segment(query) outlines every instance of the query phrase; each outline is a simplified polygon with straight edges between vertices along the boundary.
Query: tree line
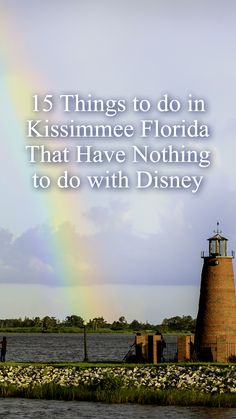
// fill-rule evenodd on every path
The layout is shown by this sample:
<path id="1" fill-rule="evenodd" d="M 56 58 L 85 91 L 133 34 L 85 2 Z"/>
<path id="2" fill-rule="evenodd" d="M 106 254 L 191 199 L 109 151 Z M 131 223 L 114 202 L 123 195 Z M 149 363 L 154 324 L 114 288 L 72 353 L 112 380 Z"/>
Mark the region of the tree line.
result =
<path id="1" fill-rule="evenodd" d="M 182 331 L 183 332 L 190 332 L 194 333 L 195 330 L 196 320 L 189 316 L 177 316 L 164 319 L 161 324 L 151 324 L 147 322 L 143 323 L 135 319 L 129 323 L 123 315 L 116 320 L 111 323 L 107 322 L 103 317 L 96 317 L 90 320 L 86 324 L 86 329 L 94 332 L 102 330 L 120 331 L 128 330 L 137 332 L 150 330 L 151 331 L 159 331 L 163 333 Z M 82 329 L 85 325 L 85 321 L 81 316 L 75 315 L 71 315 L 62 320 L 57 319 L 52 316 L 46 316 L 42 318 L 38 317 L 30 318 L 29 317 L 14 319 L 0 319 L 0 329 L 21 328 L 26 328 L 48 330 L 53 329 L 57 330 L 69 328 L 75 328 Z"/>

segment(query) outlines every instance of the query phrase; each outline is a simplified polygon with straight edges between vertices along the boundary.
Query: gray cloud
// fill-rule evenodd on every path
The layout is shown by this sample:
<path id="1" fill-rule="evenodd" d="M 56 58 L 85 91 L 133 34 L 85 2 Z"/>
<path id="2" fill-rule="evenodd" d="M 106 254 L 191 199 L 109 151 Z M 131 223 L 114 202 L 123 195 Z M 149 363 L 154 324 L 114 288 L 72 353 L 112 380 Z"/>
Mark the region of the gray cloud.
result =
<path id="1" fill-rule="evenodd" d="M 199 284 L 201 267 L 200 251 L 208 249 L 206 240 L 211 234 L 218 218 L 225 234 L 230 239 L 229 248 L 234 247 L 236 242 L 236 227 L 234 221 L 234 216 L 236 209 L 235 193 L 227 187 L 227 180 L 220 176 L 216 179 L 209 178 L 210 185 L 203 191 L 193 207 L 192 198 L 186 199 L 183 204 L 179 195 L 173 195 L 173 218 L 170 213 L 159 215 L 160 231 L 153 230 L 153 233 L 142 234 L 137 231 L 129 215 L 130 205 L 117 200 L 112 201 L 110 205 L 103 207 L 99 206 L 90 208 L 85 214 L 87 221 L 94 224 L 97 232 L 89 235 L 82 235 L 69 223 L 65 223 L 54 229 L 48 225 L 34 226 L 15 239 L 12 233 L 4 229 L 0 229 L 0 282 L 5 283 L 34 283 L 47 284 L 51 286 L 64 284 L 69 285 L 113 283 L 129 284 L 183 285 Z M 176 217 L 175 208 L 178 202 L 182 202 L 180 209 L 180 218 Z M 225 202 L 231 202 L 226 207 Z M 210 187 L 211 194 L 207 193 Z"/>

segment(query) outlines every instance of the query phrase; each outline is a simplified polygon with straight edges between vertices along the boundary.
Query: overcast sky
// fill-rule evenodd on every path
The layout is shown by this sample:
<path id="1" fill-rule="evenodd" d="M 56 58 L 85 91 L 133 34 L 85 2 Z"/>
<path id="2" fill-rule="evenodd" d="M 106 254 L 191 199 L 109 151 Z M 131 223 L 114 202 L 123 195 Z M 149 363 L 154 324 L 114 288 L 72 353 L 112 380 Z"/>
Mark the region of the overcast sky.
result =
<path id="1" fill-rule="evenodd" d="M 235 45 L 235 3 L 219 1 L 118 1 L 28 1 L 9 0 L 1 2 L 0 50 L 0 133 L 1 137 L 0 170 L 1 209 L 0 232 L 0 269 L 1 297 L 0 317 L 31 316 L 51 314 L 60 317 L 75 313 L 87 318 L 104 314 L 110 321 L 124 314 L 130 320 L 135 318 L 157 322 L 168 316 L 187 314 L 196 315 L 202 262 L 200 252 L 207 249 L 207 239 L 212 233 L 218 219 L 225 236 L 229 238 L 229 250 L 236 248 L 235 149 L 235 84 L 236 64 L 234 51 Z M 32 186 L 31 176 L 36 171 L 58 173 L 58 169 L 28 164 L 25 146 L 30 143 L 26 136 L 26 120 L 36 117 L 31 111 L 33 94 L 59 94 L 66 93 L 92 94 L 97 97 L 121 97 L 128 101 L 135 96 L 147 98 L 154 102 L 165 93 L 184 100 L 190 93 L 205 100 L 207 111 L 196 118 L 183 111 L 173 117 L 169 115 L 161 117 L 164 121 L 199 118 L 210 126 L 212 136 L 203 140 L 147 140 L 155 148 L 178 144 L 211 151 L 211 166 L 206 169 L 192 166 L 176 171 L 183 174 L 204 175 L 204 182 L 196 194 L 186 191 L 149 190 L 93 191 L 85 187 L 75 191 L 35 190 Z M 137 137 L 131 140 L 123 140 L 118 144 L 125 150 L 132 144 L 141 143 Z M 122 121 L 138 122 L 138 117 L 127 111 Z M 163 173 L 176 169 L 153 165 L 148 168 Z M 71 166 L 70 170 L 83 174 L 92 169 Z M 50 118 L 57 120 L 64 120 L 57 110 Z M 98 149 L 109 143 L 91 141 Z M 125 170 L 132 174 L 134 167 L 128 164 Z M 108 169 L 102 164 L 99 171 Z M 92 143 L 83 139 L 83 145 Z M 118 170 L 118 165 L 110 167 Z"/>

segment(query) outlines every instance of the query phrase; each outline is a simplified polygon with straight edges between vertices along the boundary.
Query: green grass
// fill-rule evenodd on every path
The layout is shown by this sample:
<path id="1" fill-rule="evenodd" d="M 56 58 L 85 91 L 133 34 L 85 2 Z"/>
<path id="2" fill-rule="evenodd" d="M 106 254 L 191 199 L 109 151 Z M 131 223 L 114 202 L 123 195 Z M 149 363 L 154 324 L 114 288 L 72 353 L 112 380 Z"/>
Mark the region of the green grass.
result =
<path id="1" fill-rule="evenodd" d="M 60 326 L 58 327 L 54 327 L 46 329 L 44 329 L 41 327 L 16 327 L 0 328 L 0 334 L 9 333 L 84 333 L 84 329 L 82 328 L 70 326 Z M 87 328 L 87 333 L 92 333 L 90 334 L 99 333 L 108 333 L 106 334 L 116 333 L 120 334 L 127 333 L 131 334 L 136 332 L 129 330 L 119 330 L 115 331 L 108 328 L 106 328 L 94 330 Z"/>
<path id="2" fill-rule="evenodd" d="M 236 407 L 236 394 L 229 393 L 221 394 L 209 394 L 192 391 L 164 390 L 157 390 L 129 388 L 110 387 L 109 389 L 102 385 L 95 388 L 83 386 L 73 387 L 64 387 L 51 383 L 32 387 L 17 387 L 13 385 L 6 386 L 0 385 L 0 397 L 18 397 L 40 399 L 73 400 L 84 401 L 104 402 L 109 403 L 132 403 L 147 404 L 168 405 L 191 406 L 226 407 Z"/>
<path id="3" fill-rule="evenodd" d="M 5 383 L 0 383 L 0 397 L 17 397 L 41 399 L 71 400 L 90 401 L 113 403 L 134 403 L 147 404 L 168 405 L 191 406 L 226 407 L 236 407 L 236 393 L 209 393 L 191 390 L 178 390 L 174 388 L 166 390 L 157 390 L 145 387 L 123 387 L 122 379 L 118 376 L 111 373 L 104 376 L 98 383 L 86 385 L 82 384 L 75 386 L 65 385 L 65 386 L 54 383 L 21 386 Z M 9 362 L 0 364 L 0 369 L 9 366 L 27 366 L 33 366 L 37 367 L 52 366 L 62 368 L 68 368 L 75 367 L 79 368 L 112 367 L 124 367 L 124 363 L 83 363 L 79 362 L 43 363 L 30 363 Z M 153 366 L 153 364 L 125 364 L 125 368 L 141 368 L 144 366 Z M 194 366 L 209 365 L 209 363 L 179 363 L 175 365 L 188 366 Z M 231 364 L 210 364 L 223 368 Z M 169 364 L 161 364 L 160 367 L 164 365 Z"/>
<path id="4" fill-rule="evenodd" d="M 45 329 L 39 327 L 33 326 L 35 327 L 12 327 L 0 328 L 0 334 L 9 333 L 83 333 L 84 329 L 82 328 L 66 326 L 61 326 Z M 98 333 L 115 334 L 136 334 L 137 330 L 126 329 L 114 330 L 107 328 L 99 328 L 94 330 L 87 328 L 87 333 L 92 334 Z M 185 335 L 189 335 L 193 333 L 185 331 L 170 331 L 163 334 L 171 336 Z M 144 334 L 154 334 L 156 329 L 151 329 L 149 330 L 140 330 L 139 333 Z"/>
<path id="5" fill-rule="evenodd" d="M 132 369 L 134 368 L 153 367 L 163 367 L 173 365 L 185 367 L 204 366 L 215 366 L 219 368 L 225 368 L 231 365 L 235 365 L 235 363 L 226 363 L 192 362 L 187 362 L 169 363 L 169 362 L 158 364 L 142 363 L 144 364 L 134 364 L 114 361 L 114 362 L 109 361 L 107 362 L 103 361 L 99 362 L 56 362 L 58 361 L 52 362 L 44 362 L 46 361 L 38 362 L 29 362 L 21 361 L 23 362 L 15 361 L 8 361 L 4 363 L 0 363 L 0 368 L 4 368 L 4 366 L 35 366 L 35 367 L 39 366 L 43 367 L 44 366 L 49 366 L 67 368 L 75 367 L 84 368 L 93 368 L 97 367 L 106 368 L 123 367 Z"/>

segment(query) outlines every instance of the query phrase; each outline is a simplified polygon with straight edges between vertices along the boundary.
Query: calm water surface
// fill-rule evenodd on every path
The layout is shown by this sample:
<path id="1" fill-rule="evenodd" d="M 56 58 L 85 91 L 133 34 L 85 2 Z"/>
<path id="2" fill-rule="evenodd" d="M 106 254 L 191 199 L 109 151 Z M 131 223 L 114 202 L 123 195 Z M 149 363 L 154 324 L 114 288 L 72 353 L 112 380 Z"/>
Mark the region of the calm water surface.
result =
<path id="1" fill-rule="evenodd" d="M 6 334 L 8 343 L 7 354 L 6 359 L 9 361 L 67 361 L 82 361 L 84 356 L 83 334 L 46 334 L 42 333 L 36 334 L 20 333 L 18 334 Z M 122 360 L 134 340 L 134 335 L 110 334 L 88 334 L 87 338 L 88 356 L 90 361 L 117 360 Z"/>
<path id="2" fill-rule="evenodd" d="M 71 361 L 82 361 L 84 356 L 83 338 L 83 334 L 72 334 L 68 333 L 64 334 L 47 334 L 41 333 L 37 334 L 23 333 L 14 334 L 6 334 L 8 343 L 8 347 L 6 359 L 9 361 L 40 361 L 44 362 Z M 127 352 L 134 341 L 134 334 L 87 334 L 87 344 L 89 361 L 122 361 Z M 175 342 L 177 337 L 169 336 L 165 338 L 167 342 Z"/>
<path id="3" fill-rule="evenodd" d="M 215 409 L 196 407 L 189 407 L 191 408 L 170 406 L 165 407 L 159 406 L 146 406 L 126 404 L 108 404 L 88 402 L 71 402 L 21 399 L 0 399 L 0 418 L 16 419 L 31 418 L 38 419 L 42 418 L 49 419 L 55 418 L 70 419 L 82 418 L 109 419 L 114 419 L 119 418 L 124 419 L 128 418 L 133 419 L 146 419 L 157 418 L 162 419 L 166 418 L 185 419 L 197 418 L 206 419 L 230 419 L 236 418 L 236 409 L 227 409 L 219 408 Z"/>

